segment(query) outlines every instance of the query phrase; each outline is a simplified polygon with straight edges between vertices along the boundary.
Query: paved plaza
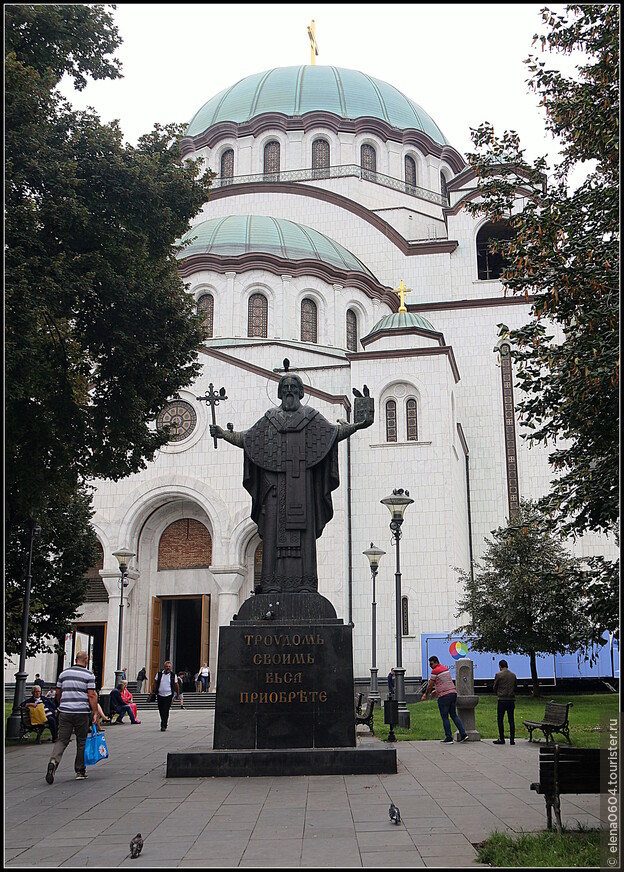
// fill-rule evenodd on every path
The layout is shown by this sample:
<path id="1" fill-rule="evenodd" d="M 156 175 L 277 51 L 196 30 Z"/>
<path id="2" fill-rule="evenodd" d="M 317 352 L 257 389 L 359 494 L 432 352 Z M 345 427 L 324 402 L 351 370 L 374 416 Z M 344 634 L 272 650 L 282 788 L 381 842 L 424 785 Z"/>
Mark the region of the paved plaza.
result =
<path id="1" fill-rule="evenodd" d="M 491 741 L 446 745 L 434 741 L 397 743 L 398 773 L 393 775 L 356 775 L 238 778 L 165 778 L 167 752 L 212 749 L 213 710 L 181 711 L 175 706 L 166 733 L 160 731 L 157 711 L 140 712 L 142 724 L 105 727 L 110 759 L 88 769 L 87 781 L 74 780 L 74 740 L 70 743 L 51 786 L 44 780 L 52 743 L 26 744 L 5 749 L 5 866 L 10 868 L 63 867 L 215 867 L 228 868 L 321 867 L 344 868 L 449 867 L 457 869 L 478 865 L 474 845 L 494 830 L 516 833 L 543 830 L 546 825 L 544 800 L 528 788 L 538 775 L 538 746 L 520 738 L 515 746 L 494 746 Z M 599 825 L 600 803 L 599 796 L 563 796 L 562 819 L 569 827 Z M 139 831 L 145 842 L 139 859 L 129 858 L 129 841 Z M 391 799 L 401 810 L 401 826 L 390 823 L 388 809 Z M 358 728 L 358 742 L 378 742 L 363 728 Z"/>

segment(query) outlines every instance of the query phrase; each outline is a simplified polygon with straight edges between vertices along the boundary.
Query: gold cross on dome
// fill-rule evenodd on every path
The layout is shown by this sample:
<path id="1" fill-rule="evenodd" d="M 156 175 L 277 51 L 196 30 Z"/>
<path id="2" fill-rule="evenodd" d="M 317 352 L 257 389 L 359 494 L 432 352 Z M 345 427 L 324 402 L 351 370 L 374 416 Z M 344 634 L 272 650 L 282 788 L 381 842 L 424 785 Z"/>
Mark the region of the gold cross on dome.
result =
<path id="1" fill-rule="evenodd" d="M 315 36 L 315 23 L 312 19 L 311 25 L 307 27 L 307 30 L 311 45 L 311 65 L 315 65 L 315 56 L 319 55 L 318 46 Z"/>
<path id="2" fill-rule="evenodd" d="M 400 297 L 400 302 L 399 313 L 406 313 L 407 311 L 405 304 L 405 294 L 411 291 L 412 289 L 405 286 L 402 279 L 399 286 L 394 292 Z"/>

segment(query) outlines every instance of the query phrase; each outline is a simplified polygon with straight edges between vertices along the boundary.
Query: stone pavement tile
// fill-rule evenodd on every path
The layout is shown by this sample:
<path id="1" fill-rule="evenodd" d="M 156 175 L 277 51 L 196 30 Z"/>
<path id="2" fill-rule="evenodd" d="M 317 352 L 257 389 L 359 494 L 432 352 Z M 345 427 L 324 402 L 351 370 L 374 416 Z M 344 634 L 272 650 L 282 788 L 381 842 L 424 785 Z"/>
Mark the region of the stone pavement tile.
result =
<path id="1" fill-rule="evenodd" d="M 428 868 L 436 868 L 449 869 L 450 866 L 454 869 L 463 869 L 473 867 L 483 869 L 483 864 L 478 861 L 475 854 L 474 856 L 464 856 L 466 857 L 457 856 L 449 857 L 447 860 L 443 857 L 423 857 L 424 865 Z"/>
<path id="2" fill-rule="evenodd" d="M 404 868 L 414 868 L 425 867 L 425 863 L 416 851 L 404 852 L 399 850 L 380 854 L 380 852 L 368 852 L 362 854 L 362 867 L 369 868 L 389 868 L 393 869 Z"/>
<path id="3" fill-rule="evenodd" d="M 360 850 L 371 849 L 379 849 L 399 846 L 406 849 L 414 847 L 414 841 L 404 827 L 394 825 L 388 822 L 388 827 L 385 832 L 380 831 L 370 832 L 357 832 L 357 842 Z"/>
<path id="4" fill-rule="evenodd" d="M 341 826 L 333 827 L 329 826 L 315 827 L 311 827 L 306 824 L 304 831 L 304 839 L 312 839 L 316 838 L 326 840 L 335 840 L 353 839 L 355 842 L 355 832 L 352 826 Z"/>
<path id="5" fill-rule="evenodd" d="M 35 868 L 39 866 L 48 868 L 52 866 L 58 866 L 68 859 L 74 856 L 79 849 L 78 847 L 73 845 L 55 846 L 53 850 L 48 846 L 44 844 L 38 844 L 18 853 L 10 860 L 5 854 L 5 864 L 6 868 Z"/>
<path id="6" fill-rule="evenodd" d="M 355 838 L 342 838 L 324 839 L 313 837 L 304 839 L 302 843 L 301 866 L 333 867 L 338 866 L 344 868 L 361 866 L 360 852 Z"/>
<path id="7" fill-rule="evenodd" d="M 389 819 L 388 816 L 390 801 L 388 797 L 383 802 L 372 803 L 352 805 L 352 815 L 355 822 L 377 821 Z"/>
<path id="8" fill-rule="evenodd" d="M 335 791 L 328 792 L 326 795 L 309 791 L 307 796 L 306 807 L 309 810 L 337 810 L 350 809 L 349 797 L 344 789 L 339 792 Z"/>
<path id="9" fill-rule="evenodd" d="M 225 857 L 221 857 L 207 852 L 205 855 L 195 855 L 187 854 L 177 862 L 177 867 L 181 868 L 195 867 L 202 868 L 216 868 L 220 869 L 227 868 L 237 868 L 240 861 L 240 855 L 234 853 Z"/>
<path id="10" fill-rule="evenodd" d="M 282 839 L 277 844 L 274 840 L 253 838 L 249 842 L 238 865 L 247 867 L 255 865 L 261 865 L 298 866 L 301 855 L 302 845 L 302 838 Z"/>
<path id="11" fill-rule="evenodd" d="M 54 834 L 56 840 L 78 839 L 82 837 L 83 842 L 98 835 L 117 823 L 118 818 L 108 817 L 109 818 L 90 817 L 87 815 L 82 816 L 58 828 Z"/>
<path id="12" fill-rule="evenodd" d="M 218 828 L 220 826 L 226 829 L 236 829 L 253 828 L 256 824 L 261 811 L 261 805 L 231 805 L 223 804 L 212 816 L 209 823 L 210 827 Z"/>
<path id="13" fill-rule="evenodd" d="M 306 809 L 305 816 L 305 824 L 306 828 L 327 826 L 334 827 L 348 826 L 353 828 L 353 820 L 351 812 L 348 808 L 343 810 L 331 809 Z"/>
<path id="14" fill-rule="evenodd" d="M 241 856 L 248 845 L 250 834 L 237 831 L 223 831 L 219 837 L 214 834 L 209 834 L 204 831 L 188 849 L 186 855 L 194 858 L 198 858 L 207 854 L 225 859 L 231 856 Z"/>

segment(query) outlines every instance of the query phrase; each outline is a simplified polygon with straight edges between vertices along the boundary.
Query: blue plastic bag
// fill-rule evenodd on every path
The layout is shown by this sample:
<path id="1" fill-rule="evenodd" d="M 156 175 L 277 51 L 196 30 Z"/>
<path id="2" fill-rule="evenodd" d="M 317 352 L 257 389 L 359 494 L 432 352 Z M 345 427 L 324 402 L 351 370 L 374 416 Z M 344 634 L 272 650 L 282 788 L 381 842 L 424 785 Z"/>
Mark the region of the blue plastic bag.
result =
<path id="1" fill-rule="evenodd" d="M 91 734 L 87 736 L 85 744 L 84 760 L 85 766 L 90 766 L 94 765 L 101 760 L 108 758 L 109 755 L 104 734 L 98 733 L 95 724 L 92 727 Z"/>

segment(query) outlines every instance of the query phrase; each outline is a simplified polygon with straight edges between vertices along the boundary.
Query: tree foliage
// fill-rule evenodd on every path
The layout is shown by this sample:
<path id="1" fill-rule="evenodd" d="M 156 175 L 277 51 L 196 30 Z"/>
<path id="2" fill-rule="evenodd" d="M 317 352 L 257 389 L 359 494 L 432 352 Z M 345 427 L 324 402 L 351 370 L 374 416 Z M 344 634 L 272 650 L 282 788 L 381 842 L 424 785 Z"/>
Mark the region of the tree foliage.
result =
<path id="1" fill-rule="evenodd" d="M 50 498 L 45 509 L 37 519 L 41 528 L 41 534 L 33 539 L 32 575 L 27 655 L 50 650 L 50 640 L 62 639 L 71 627 L 71 622 L 85 597 L 87 584 L 84 574 L 97 560 L 97 540 L 90 522 L 92 516 L 91 497 L 86 489 L 80 488 L 71 500 Z M 30 524 L 17 526 L 13 525 L 5 545 L 5 652 L 14 653 L 20 650 L 25 579 L 27 572 L 30 541 Z"/>
<path id="2" fill-rule="evenodd" d="M 521 500 L 518 518 L 507 525 L 492 531 L 492 540 L 486 539 L 486 548 L 480 562 L 475 564 L 473 574 L 457 569 L 464 591 L 458 603 L 457 619 L 467 615 L 463 624 L 455 630 L 466 635 L 475 650 L 525 654 L 530 657 L 534 694 L 539 693 L 536 657 L 538 653 L 560 653 L 588 646 L 592 639 L 592 627 L 587 615 L 586 602 L 578 596 L 579 581 L 583 574 L 582 563 L 565 551 L 556 535 L 551 530 L 547 520 L 534 502 Z"/>
<path id="3" fill-rule="evenodd" d="M 525 326 L 511 331 L 501 323 L 500 335 L 509 340 L 521 394 L 518 405 L 529 442 L 553 446 L 549 459 L 556 473 L 549 492 L 541 503 L 564 533 L 576 536 L 588 531 L 615 533 L 619 515 L 618 473 L 619 305 L 619 165 L 618 144 L 619 88 L 619 6 L 589 4 L 569 6 L 561 16 L 542 9 L 547 34 L 533 39 L 545 51 L 566 54 L 583 52 L 575 77 L 567 77 L 532 54 L 526 61 L 531 74 L 528 83 L 546 112 L 546 127 L 559 139 L 562 158 L 546 190 L 543 186 L 547 167 L 543 157 L 530 166 L 513 130 L 498 138 L 487 122 L 472 132 L 477 151 L 468 158 L 477 175 L 482 199 L 466 206 L 474 214 L 484 214 L 494 220 L 507 219 L 515 232 L 512 239 L 499 245 L 507 264 L 502 280 L 506 293 L 523 294 L 532 299 L 531 318 Z M 574 191 L 568 183 L 570 171 L 581 165 L 588 170 L 585 181 Z M 518 209 L 518 195 L 526 197 Z"/>
<path id="4" fill-rule="evenodd" d="M 13 5 L 5 8 L 5 376 L 6 542 L 17 543 L 32 516 L 43 518 L 62 503 L 88 526 L 81 487 L 86 480 L 102 477 L 118 479 L 144 467 L 167 437 L 152 425 L 167 398 L 192 381 L 198 370 L 196 350 L 204 330 L 177 271 L 175 240 L 181 237 L 207 198 L 212 174 L 202 174 L 198 161 L 182 162 L 179 144 L 182 125 L 157 126 L 134 147 L 124 144 L 118 123 L 102 124 L 93 110 L 74 111 L 55 88 L 64 74 L 72 76 L 77 88 L 83 88 L 87 78 L 117 78 L 120 64 L 109 56 L 121 42 L 106 5 Z M 27 567 L 12 563 L 11 583 L 22 586 Z M 66 553 L 70 543 L 60 539 L 46 543 L 54 554 Z M 79 581 L 66 603 L 68 615 L 78 603 Z M 41 614 L 52 605 L 52 587 L 47 602 L 40 600 Z M 69 528 L 50 527 L 59 538 Z"/>

